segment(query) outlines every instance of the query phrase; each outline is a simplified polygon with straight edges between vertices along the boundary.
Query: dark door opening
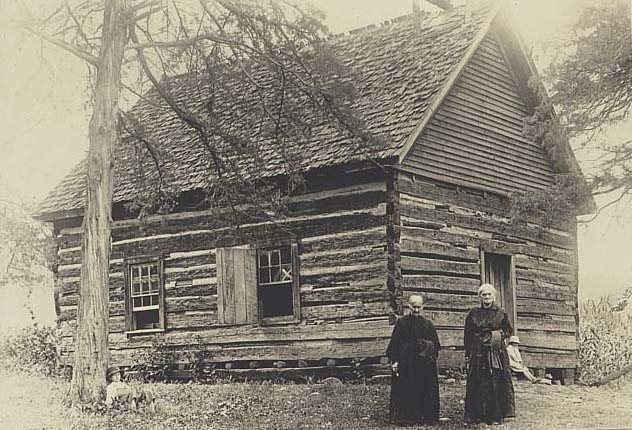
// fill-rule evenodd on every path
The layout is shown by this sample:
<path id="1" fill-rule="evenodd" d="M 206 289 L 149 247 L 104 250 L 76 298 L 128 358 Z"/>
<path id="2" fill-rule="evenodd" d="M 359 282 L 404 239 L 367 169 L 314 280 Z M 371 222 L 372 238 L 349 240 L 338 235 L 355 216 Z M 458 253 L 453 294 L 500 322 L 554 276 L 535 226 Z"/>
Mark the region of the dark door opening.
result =
<path id="1" fill-rule="evenodd" d="M 508 315 L 512 326 L 515 332 L 517 330 L 516 323 L 516 315 L 513 260 L 511 255 L 499 254 L 488 252 L 482 252 L 482 282 L 492 284 L 498 292 L 497 303 Z"/>

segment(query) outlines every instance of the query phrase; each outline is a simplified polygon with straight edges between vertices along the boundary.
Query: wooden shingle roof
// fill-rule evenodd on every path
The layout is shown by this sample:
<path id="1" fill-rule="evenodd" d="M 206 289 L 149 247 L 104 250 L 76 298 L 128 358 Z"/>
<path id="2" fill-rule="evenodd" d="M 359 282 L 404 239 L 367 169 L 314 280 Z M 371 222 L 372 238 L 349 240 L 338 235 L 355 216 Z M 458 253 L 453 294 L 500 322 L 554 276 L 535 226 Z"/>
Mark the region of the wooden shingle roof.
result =
<path id="1" fill-rule="evenodd" d="M 408 16 L 371 28 L 366 28 L 332 40 L 333 50 L 343 63 L 354 71 L 356 86 L 360 96 L 352 104 L 353 111 L 366 121 L 369 132 L 382 138 L 386 143 L 373 158 L 382 159 L 399 155 L 406 150 L 407 141 L 457 68 L 461 67 L 466 54 L 488 29 L 497 9 L 482 9 L 466 21 L 462 7 L 451 10 L 417 17 Z M 211 161 L 202 149 L 194 131 L 183 123 L 151 92 L 132 109 L 152 141 L 158 142 L 170 175 L 170 184 L 181 192 L 209 186 L 208 165 Z M 307 170 L 360 161 L 365 157 L 353 143 L 323 127 L 310 142 L 296 142 L 300 147 L 300 168 Z M 56 186 L 39 206 L 34 216 L 44 219 L 54 219 L 83 208 L 85 191 L 85 162 L 78 165 Z M 137 158 L 132 145 L 126 145 L 124 140 L 117 145 L 115 152 L 115 178 L 113 202 L 132 201 L 136 192 Z M 284 173 L 283 159 L 273 150 L 264 148 L 259 155 L 263 162 L 256 175 L 270 177 Z M 193 91 L 185 84 L 175 90 L 176 97 L 194 105 L 203 103 L 199 81 Z M 146 102 L 152 98 L 156 104 Z"/>

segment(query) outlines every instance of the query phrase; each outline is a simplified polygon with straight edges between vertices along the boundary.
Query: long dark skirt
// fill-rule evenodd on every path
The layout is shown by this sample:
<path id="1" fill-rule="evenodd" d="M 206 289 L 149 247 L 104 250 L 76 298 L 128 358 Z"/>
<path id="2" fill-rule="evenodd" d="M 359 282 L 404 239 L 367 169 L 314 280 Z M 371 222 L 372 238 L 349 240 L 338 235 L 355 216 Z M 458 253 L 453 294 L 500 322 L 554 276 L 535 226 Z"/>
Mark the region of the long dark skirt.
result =
<path id="1" fill-rule="evenodd" d="M 399 424 L 433 423 L 438 421 L 440 404 L 436 363 L 432 362 L 419 363 L 407 369 L 402 369 L 400 376 L 392 375 L 392 380 L 390 402 L 390 421 Z"/>
<path id="2" fill-rule="evenodd" d="M 465 405 L 465 420 L 468 422 L 477 422 L 484 421 L 488 423 L 500 421 L 504 418 L 515 417 L 515 407 L 514 390 L 508 366 L 502 369 L 494 369 L 490 370 L 487 366 L 478 366 L 477 363 L 472 363 L 468 372 Z"/>

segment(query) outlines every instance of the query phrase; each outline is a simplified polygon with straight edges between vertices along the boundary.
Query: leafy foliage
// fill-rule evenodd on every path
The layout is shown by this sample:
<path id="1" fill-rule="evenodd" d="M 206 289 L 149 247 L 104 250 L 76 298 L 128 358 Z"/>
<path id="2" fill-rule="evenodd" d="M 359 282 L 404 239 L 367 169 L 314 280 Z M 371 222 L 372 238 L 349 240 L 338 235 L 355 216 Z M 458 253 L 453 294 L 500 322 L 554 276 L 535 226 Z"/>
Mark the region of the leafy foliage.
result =
<path id="1" fill-rule="evenodd" d="M 50 231 L 41 224 L 34 221 L 29 217 L 29 207 L 17 202 L 0 199 L 0 241 L 3 245 L 0 251 L 0 288 L 7 286 L 20 286 L 28 288 L 45 283 L 48 276 L 47 269 L 51 269 L 54 265 L 53 248 Z"/>
<path id="2" fill-rule="evenodd" d="M 36 289 L 50 289 L 52 294 L 52 277 L 50 271 L 55 268 L 56 258 L 52 236 L 50 230 L 38 222 L 31 219 L 29 215 L 30 206 L 14 199 L 4 198 L 0 192 L 0 245 L 0 292 L 5 292 L 9 289 L 23 289 L 27 294 L 24 306 L 34 322 L 36 317 L 28 299 Z M 0 181 L 0 191 L 2 191 L 2 185 Z"/>
<path id="3" fill-rule="evenodd" d="M 59 331 L 56 328 L 45 326 L 36 325 L 27 327 L 18 333 L 4 339 L 1 352 L 1 357 L 6 367 L 13 370 L 45 376 L 61 376 L 64 371 L 58 366 L 57 357 L 57 351 L 60 341 Z"/>
<path id="4" fill-rule="evenodd" d="M 603 299 L 598 302 L 590 301 L 582 304 L 580 308 L 580 338 L 581 381 L 588 383 L 594 382 L 608 374 L 632 363 L 632 315 L 612 311 L 607 301 Z"/>
<path id="5" fill-rule="evenodd" d="M 134 360 L 134 364 L 129 370 L 134 373 L 130 378 L 147 382 L 170 381 L 173 379 L 171 373 L 175 367 L 186 373 L 196 382 L 213 383 L 218 381 L 216 373 L 217 364 L 209 364 L 204 361 L 208 354 L 206 351 L 195 350 L 190 352 L 183 351 L 179 349 L 175 350 L 167 344 L 162 336 L 156 336 L 152 341 L 151 347 L 145 349 L 135 354 Z M 230 378 L 222 378 L 222 380 L 230 380 Z"/>
<path id="6" fill-rule="evenodd" d="M 548 83 L 552 86 L 554 101 L 558 102 L 568 130 L 573 134 L 599 130 L 609 122 L 617 122 L 627 119 L 632 100 L 629 87 L 632 82 L 632 36 L 630 32 L 630 19 L 629 6 L 623 2 L 598 2 L 585 9 L 574 26 L 572 36 L 563 47 L 558 60 L 549 67 L 546 74 Z"/>
<path id="7" fill-rule="evenodd" d="M 135 363 L 132 368 L 135 373 L 135 378 L 144 381 L 164 381 L 168 379 L 168 371 L 175 361 L 176 354 L 169 349 L 164 340 L 164 337 L 159 335 L 153 338 L 151 347 L 143 350 L 137 353 L 134 358 Z"/>
<path id="8" fill-rule="evenodd" d="M 569 135 L 577 141 L 586 152 L 586 156 L 596 160 L 591 167 L 590 184 L 594 193 L 604 193 L 614 190 L 622 190 L 625 196 L 632 188 L 632 140 L 604 142 L 596 139 L 604 136 L 603 132 L 620 123 L 629 120 L 629 113 L 632 106 L 632 38 L 629 2 L 613 2 L 599 1 L 585 8 L 573 28 L 571 37 L 559 46 L 556 58 L 545 72 L 545 82 L 551 93 L 551 100 L 558 112 L 560 121 Z"/>
<path id="9" fill-rule="evenodd" d="M 513 193 L 510 199 L 510 217 L 513 224 L 535 223 L 539 228 L 540 235 L 549 229 L 574 219 L 577 208 L 585 198 L 585 191 L 583 186 L 577 182 L 577 178 L 571 175 L 557 175 L 555 185 L 544 190 L 526 191 Z"/>
<path id="10" fill-rule="evenodd" d="M 553 186 L 540 190 L 533 190 L 513 193 L 510 199 L 510 216 L 514 224 L 529 222 L 535 223 L 540 227 L 540 234 L 557 224 L 566 222 L 571 219 L 587 205 L 591 198 L 591 189 L 584 179 L 575 162 L 574 156 L 570 151 L 567 132 L 560 124 L 559 119 L 555 116 L 547 94 L 541 81 L 535 77 L 531 80 L 530 85 L 538 96 L 541 102 L 535 109 L 533 114 L 525 119 L 524 128 L 524 135 L 529 139 L 542 146 L 547 154 L 553 169 L 556 173 Z"/>

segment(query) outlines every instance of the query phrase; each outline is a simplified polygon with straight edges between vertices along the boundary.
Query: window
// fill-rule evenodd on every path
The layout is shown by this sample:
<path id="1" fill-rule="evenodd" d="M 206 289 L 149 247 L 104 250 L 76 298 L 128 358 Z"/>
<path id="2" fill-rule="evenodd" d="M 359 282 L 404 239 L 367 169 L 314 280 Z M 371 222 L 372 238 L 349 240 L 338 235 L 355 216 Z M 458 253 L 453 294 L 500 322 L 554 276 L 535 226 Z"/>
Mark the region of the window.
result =
<path id="1" fill-rule="evenodd" d="M 129 332 L 142 331 L 155 331 L 164 329 L 164 291 L 161 259 L 146 259 L 126 261 L 126 289 L 125 293 L 126 303 L 126 327 Z"/>
<path id="2" fill-rule="evenodd" d="M 238 248 L 219 248 L 216 253 L 218 280 L 218 313 L 220 324 L 238 324 L 299 321 L 300 317 L 298 250 L 296 243 L 280 246 L 260 249 Z"/>
<path id="3" fill-rule="evenodd" d="M 258 293 L 261 311 L 261 316 L 264 318 L 270 317 L 293 316 L 293 269 L 291 248 L 287 246 L 279 249 L 265 250 L 258 250 Z"/>
<path id="4" fill-rule="evenodd" d="M 495 253 L 483 251 L 481 253 L 481 282 L 493 284 L 498 292 L 497 303 L 508 315 L 512 326 L 516 331 L 516 324 L 515 287 L 514 264 L 512 255 Z"/>

